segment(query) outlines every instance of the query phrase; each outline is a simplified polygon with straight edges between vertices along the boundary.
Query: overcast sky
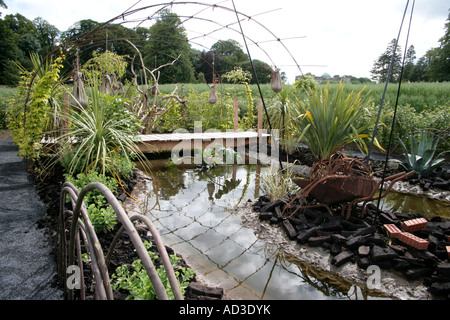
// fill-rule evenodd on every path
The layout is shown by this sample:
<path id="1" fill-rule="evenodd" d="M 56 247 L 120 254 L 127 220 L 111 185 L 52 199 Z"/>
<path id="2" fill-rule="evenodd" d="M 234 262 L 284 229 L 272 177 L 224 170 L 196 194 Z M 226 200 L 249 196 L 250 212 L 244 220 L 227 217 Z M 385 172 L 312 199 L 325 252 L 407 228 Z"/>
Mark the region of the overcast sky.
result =
<path id="1" fill-rule="evenodd" d="M 384 51 L 391 40 L 397 36 L 407 0 L 316 0 L 312 1 L 294 0 L 234 0 L 237 11 L 251 17 L 241 22 L 252 58 L 259 59 L 276 66 L 287 73 L 290 83 L 301 71 L 294 65 L 299 64 L 303 73 L 339 75 L 353 75 L 359 77 L 369 77 L 374 60 Z M 31 20 L 37 17 L 42 17 L 61 31 L 65 31 L 76 22 L 83 19 L 90 19 L 100 22 L 104 22 L 120 15 L 130 8 L 135 9 L 152 6 L 147 9 L 117 20 L 130 28 L 152 14 L 161 7 L 156 5 L 171 1 L 139 0 L 4 0 L 9 9 L 1 9 L 2 15 L 19 13 Z M 198 49 L 207 49 L 219 39 L 235 39 L 243 45 L 243 39 L 234 13 L 218 7 L 214 8 L 197 4 L 181 4 L 181 2 L 198 2 L 206 4 L 217 4 L 224 7 L 233 8 L 232 0 L 216 0 L 184 1 L 178 0 L 171 9 L 180 16 L 196 16 L 184 24 L 189 37 Z M 415 5 L 410 36 L 409 45 L 414 45 L 418 58 L 424 55 L 427 50 L 438 46 L 438 41 L 444 34 L 444 29 L 450 6 L 448 0 L 417 0 Z M 400 46 L 404 48 L 410 13 L 413 1 L 410 0 L 408 13 L 404 23 Z M 151 22 L 146 22 L 141 26 L 150 26 Z M 278 37 L 282 42 L 275 41 Z"/>

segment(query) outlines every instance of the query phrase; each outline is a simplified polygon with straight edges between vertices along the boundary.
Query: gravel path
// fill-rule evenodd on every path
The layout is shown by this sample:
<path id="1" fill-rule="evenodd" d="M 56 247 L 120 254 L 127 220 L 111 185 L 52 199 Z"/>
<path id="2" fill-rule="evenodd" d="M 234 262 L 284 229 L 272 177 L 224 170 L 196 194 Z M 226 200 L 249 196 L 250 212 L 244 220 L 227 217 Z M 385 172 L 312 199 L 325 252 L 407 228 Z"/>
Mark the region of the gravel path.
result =
<path id="1" fill-rule="evenodd" d="M 62 300 L 62 291 L 51 285 L 56 272 L 56 264 L 45 230 L 38 227 L 38 221 L 45 217 L 46 207 L 40 200 L 34 189 L 32 178 L 27 172 L 27 166 L 23 159 L 17 156 L 17 149 L 13 144 L 11 136 L 0 140 L 0 300 Z"/>

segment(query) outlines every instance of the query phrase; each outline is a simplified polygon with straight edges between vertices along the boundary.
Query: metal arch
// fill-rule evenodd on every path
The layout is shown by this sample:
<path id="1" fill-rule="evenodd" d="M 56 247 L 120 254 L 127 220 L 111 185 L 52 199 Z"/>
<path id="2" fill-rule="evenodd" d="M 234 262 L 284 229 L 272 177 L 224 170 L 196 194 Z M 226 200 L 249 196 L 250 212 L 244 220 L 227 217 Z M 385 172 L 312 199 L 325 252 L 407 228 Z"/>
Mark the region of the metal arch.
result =
<path id="1" fill-rule="evenodd" d="M 276 36 L 272 31 L 253 17 L 231 8 L 218 4 L 213 4 L 195 1 L 187 1 L 175 2 L 171 1 L 173 2 L 169 2 L 145 6 L 143 7 L 131 10 L 128 10 L 117 16 L 109 20 L 97 28 L 100 28 L 121 18 L 123 19 L 127 16 L 137 13 L 137 12 L 157 7 L 163 7 L 159 11 L 170 6 L 177 5 L 186 5 L 190 4 L 195 5 L 204 6 L 212 8 L 218 8 L 226 11 L 235 13 L 244 17 L 245 19 L 253 21 L 269 33 L 275 40 L 279 42 L 292 58 L 299 71 L 303 74 L 300 66 L 292 54 L 281 40 L 280 37 Z M 257 46 L 268 56 L 272 63 L 273 63 L 272 59 L 268 55 L 258 44 L 258 43 L 249 38 L 244 35 L 247 39 Z M 223 28 L 227 28 L 240 34 L 242 32 L 228 27 L 230 25 L 224 26 L 214 21 L 209 21 L 219 25 Z M 202 20 L 202 18 L 195 17 L 196 14 L 190 16 L 184 16 L 188 19 L 184 19 L 183 23 L 191 19 L 198 19 Z M 235 24 L 234 22 L 229 25 Z M 203 11 L 203 10 L 197 13 L 197 14 Z M 226 1 L 222 1 L 221 3 Z"/>
<path id="2" fill-rule="evenodd" d="M 251 20 L 260 26 L 272 35 L 274 40 L 280 43 L 290 56 L 303 76 L 303 73 L 299 64 L 283 42 L 281 38 L 277 37 L 273 32 L 253 17 L 220 4 L 226 1 L 223 1 L 213 4 L 195 1 L 184 1 L 176 2 L 174 1 L 157 4 L 149 5 L 139 8 L 133 9 L 140 1 L 139 1 L 122 13 L 115 17 L 80 35 L 75 36 L 67 40 L 54 49 L 46 56 L 42 60 L 40 66 L 51 56 L 61 50 L 63 45 L 68 46 L 66 54 L 75 48 L 77 43 L 79 44 L 87 40 L 92 40 L 95 38 L 89 38 L 93 35 L 115 21 L 121 19 L 125 21 L 125 17 L 127 17 L 138 12 L 152 8 L 161 7 L 153 16 L 158 12 L 167 7 L 173 7 L 173 5 L 197 5 L 212 8 L 218 8 L 229 12 L 233 12 L 244 17 L 246 19 Z M 30 96 L 31 88 L 40 67 L 31 75 L 31 78 L 24 104 L 24 108 L 26 108 Z M 269 59 L 274 66 L 276 65 L 266 51 L 256 42 L 244 35 L 243 36 L 259 48 Z M 203 9 L 193 15 L 186 18 L 183 23 L 191 19 L 207 20 L 208 19 L 195 17 L 206 9 Z M 228 27 L 236 23 L 232 23 L 226 26 L 223 26 L 214 21 L 211 21 L 219 25 L 223 28 L 227 28 L 233 31 L 240 33 L 240 32 Z"/>
<path id="3" fill-rule="evenodd" d="M 123 231 L 127 231 L 130 238 L 158 296 L 159 300 L 167 300 L 168 297 L 163 284 L 157 273 L 156 269 L 133 223 L 138 220 L 145 224 L 154 238 L 171 286 L 175 299 L 182 301 L 183 297 L 166 249 L 156 229 L 148 218 L 144 216 L 135 216 L 130 219 L 119 202 L 108 188 L 99 182 L 90 183 L 80 191 L 71 183 L 65 181 L 60 194 L 60 205 L 58 239 L 59 244 L 58 265 L 61 282 L 64 286 L 67 280 L 66 271 L 67 267 L 74 264 L 76 253 L 78 257 L 78 261 L 80 265 L 81 249 L 79 231 L 81 231 L 87 250 L 90 255 L 92 263 L 92 268 L 96 285 L 96 298 L 103 300 L 114 299 L 107 267 L 116 244 Z M 84 198 L 88 192 L 93 190 L 99 190 L 114 210 L 118 220 L 122 225 L 111 246 L 106 261 L 101 246 L 88 215 L 84 202 Z M 65 229 L 65 218 L 67 214 L 71 215 L 71 224 L 68 248 L 66 242 Z M 73 211 L 65 209 L 65 201 L 67 195 L 71 200 Z M 69 299 L 73 299 L 73 291 L 65 287 L 65 291 Z M 82 281 L 82 296 L 84 296 L 84 282 Z"/>

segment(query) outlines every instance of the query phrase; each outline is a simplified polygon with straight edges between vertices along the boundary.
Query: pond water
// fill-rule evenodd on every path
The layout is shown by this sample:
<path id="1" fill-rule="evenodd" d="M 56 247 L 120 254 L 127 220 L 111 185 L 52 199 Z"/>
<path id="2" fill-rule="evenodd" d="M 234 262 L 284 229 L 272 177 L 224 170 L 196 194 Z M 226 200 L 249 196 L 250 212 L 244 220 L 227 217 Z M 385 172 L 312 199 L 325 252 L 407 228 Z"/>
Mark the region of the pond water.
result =
<path id="1" fill-rule="evenodd" d="M 202 278 L 225 289 L 227 296 L 232 299 L 376 299 L 367 290 L 326 272 L 322 271 L 283 252 L 274 244 L 268 243 L 258 238 L 251 229 L 244 227 L 241 222 L 241 217 L 236 207 L 247 201 L 256 199 L 260 194 L 259 175 L 263 175 L 270 169 L 266 166 L 254 165 L 241 165 L 219 166 L 204 172 L 194 167 L 167 167 L 167 160 L 151 160 L 152 172 L 146 173 L 153 178 L 153 194 L 149 197 L 151 203 L 147 204 L 147 208 L 153 208 L 148 214 L 161 235 L 165 244 L 181 254 Z"/>

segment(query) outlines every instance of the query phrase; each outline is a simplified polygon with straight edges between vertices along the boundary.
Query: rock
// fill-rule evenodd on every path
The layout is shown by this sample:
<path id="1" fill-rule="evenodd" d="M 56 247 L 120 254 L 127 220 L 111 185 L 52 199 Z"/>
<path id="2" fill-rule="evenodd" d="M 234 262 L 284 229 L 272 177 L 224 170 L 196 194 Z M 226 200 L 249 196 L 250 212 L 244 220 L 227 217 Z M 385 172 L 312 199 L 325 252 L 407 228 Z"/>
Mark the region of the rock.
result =
<path id="1" fill-rule="evenodd" d="M 292 240 L 293 240 L 296 238 L 297 234 L 297 232 L 290 222 L 290 221 L 285 219 L 282 223 L 285 230 L 289 239 Z"/>
<path id="2" fill-rule="evenodd" d="M 360 259 L 359 259 L 357 263 L 359 267 L 363 269 L 367 269 L 369 266 L 373 264 L 368 257 L 364 257 Z"/>
<path id="3" fill-rule="evenodd" d="M 372 261 L 372 264 L 379 266 L 382 269 L 388 269 L 392 267 L 392 265 L 391 260 L 383 260 L 381 261 L 375 261 L 377 262 Z"/>
<path id="4" fill-rule="evenodd" d="M 127 194 L 126 193 L 122 193 L 117 199 L 122 202 L 124 202 L 127 197 Z"/>
<path id="5" fill-rule="evenodd" d="M 220 299 L 223 297 L 224 291 L 223 293 L 223 288 L 211 287 L 199 284 L 198 282 L 191 282 L 186 290 L 188 291 L 186 292 L 193 294 L 193 295 L 210 297 L 218 299 Z"/>
<path id="6" fill-rule="evenodd" d="M 303 224 L 301 220 L 293 217 L 288 217 L 287 220 L 289 220 L 290 223 L 294 226 L 301 225 Z"/>
<path id="7" fill-rule="evenodd" d="M 272 216 L 269 222 L 271 223 L 269 224 L 277 224 L 279 221 L 279 219 L 275 217 Z"/>
<path id="8" fill-rule="evenodd" d="M 407 270 L 410 266 L 410 264 L 406 261 L 403 259 L 393 259 L 392 262 L 392 266 L 394 270 L 398 271 L 402 271 Z"/>
<path id="9" fill-rule="evenodd" d="M 315 235 L 317 227 L 315 227 L 313 228 L 307 229 L 299 232 L 297 238 L 297 242 L 303 244 L 307 242 L 308 242 L 309 238 Z"/>
<path id="10" fill-rule="evenodd" d="M 281 221 L 283 219 L 283 215 L 281 209 L 281 208 L 282 207 L 278 206 L 276 207 L 275 208 L 275 212 L 274 210 L 273 217 L 275 218 L 279 221 Z"/>
<path id="11" fill-rule="evenodd" d="M 382 224 L 394 224 L 398 221 L 395 217 L 393 218 L 392 216 L 385 212 L 383 212 L 379 214 L 379 218 Z"/>
<path id="12" fill-rule="evenodd" d="M 338 231 L 342 229 L 341 223 L 340 219 L 332 219 L 327 222 L 324 223 L 319 226 L 321 230 L 326 231 Z"/>
<path id="13" fill-rule="evenodd" d="M 400 245 L 392 245 L 391 243 L 390 248 L 392 249 L 400 256 L 404 256 L 408 249 L 404 246 Z"/>
<path id="14" fill-rule="evenodd" d="M 427 251 L 413 250 L 412 253 L 413 256 L 420 260 L 424 262 L 425 266 L 435 268 L 437 264 L 439 259 L 434 255 L 431 252 Z"/>
<path id="15" fill-rule="evenodd" d="M 330 241 L 331 237 L 332 236 L 328 235 L 326 236 L 311 237 L 308 239 L 308 243 L 311 247 L 315 247 L 320 246 L 325 242 Z"/>
<path id="16" fill-rule="evenodd" d="M 337 267 L 338 267 L 347 262 L 354 256 L 353 252 L 347 250 L 343 252 L 342 252 L 336 256 L 331 260 L 331 263 Z"/>
<path id="17" fill-rule="evenodd" d="M 339 254 L 340 252 L 341 254 L 342 249 L 342 245 L 334 242 L 331 246 L 330 249 L 330 254 L 333 256 L 335 256 Z"/>
<path id="18" fill-rule="evenodd" d="M 420 267 L 416 268 L 413 268 L 409 269 L 405 272 L 404 273 L 407 278 L 412 279 L 417 279 L 423 277 L 430 276 L 433 272 L 434 271 L 430 268 L 426 267 Z"/>
<path id="19" fill-rule="evenodd" d="M 332 234 L 331 236 L 331 240 L 335 243 L 340 244 L 344 244 L 347 240 L 347 238 L 340 234 Z"/>
<path id="20" fill-rule="evenodd" d="M 450 263 L 446 262 L 441 262 L 441 263 L 437 265 L 436 270 L 438 275 L 446 279 L 450 280 Z"/>
<path id="21" fill-rule="evenodd" d="M 372 244 L 380 246 L 382 246 L 386 244 L 388 240 L 387 237 L 386 237 L 382 235 L 377 233 L 372 236 L 369 236 L 367 239 L 367 244 Z"/>
<path id="22" fill-rule="evenodd" d="M 342 233 L 341 234 L 348 239 L 353 237 L 356 232 L 356 230 L 354 231 L 350 231 L 344 230 L 340 232 Z"/>
<path id="23" fill-rule="evenodd" d="M 412 256 L 410 252 L 409 251 L 405 253 L 404 257 L 402 257 L 404 260 L 408 262 L 411 266 L 416 267 L 424 267 L 425 265 L 424 261 L 420 259 L 418 259 Z"/>
<path id="24" fill-rule="evenodd" d="M 275 207 L 274 211 L 270 220 L 271 225 L 272 224 L 275 224 L 283 220 L 282 212 L 281 211 L 280 206 L 276 206 L 278 207 Z"/>
<path id="25" fill-rule="evenodd" d="M 446 191 L 450 190 L 450 182 L 446 181 L 448 182 L 434 182 L 432 185 L 433 187 L 438 188 L 444 190 L 448 190 Z"/>
<path id="26" fill-rule="evenodd" d="M 429 251 L 433 253 L 435 253 L 436 250 L 438 246 L 438 239 L 434 236 L 430 234 L 427 239 L 429 243 L 428 248 Z"/>
<path id="27" fill-rule="evenodd" d="M 356 236 L 358 237 L 353 237 L 346 241 L 345 245 L 350 249 L 355 249 L 360 246 L 365 244 L 365 238 L 362 236 Z"/>
<path id="28" fill-rule="evenodd" d="M 365 257 L 363 256 L 368 256 L 370 252 L 370 247 L 368 246 L 363 245 L 358 248 L 358 252 L 359 256 Z"/>
<path id="29" fill-rule="evenodd" d="M 434 282 L 430 287 L 430 292 L 437 295 L 446 295 L 450 294 L 450 282 Z"/>
<path id="30" fill-rule="evenodd" d="M 371 252 L 371 257 L 373 261 L 382 261 L 397 258 L 398 256 L 395 252 L 395 251 L 388 247 L 387 248 L 383 248 L 375 245 L 372 249 Z"/>
<path id="31" fill-rule="evenodd" d="M 266 212 L 261 212 L 259 215 L 259 219 L 263 221 L 266 220 L 270 220 L 272 217 L 273 213 L 272 212 L 264 211 Z"/>
<path id="32" fill-rule="evenodd" d="M 450 219 L 447 219 L 445 220 L 440 223 L 439 222 L 439 227 L 444 230 L 446 231 L 450 230 Z"/>
<path id="33" fill-rule="evenodd" d="M 275 208 L 281 206 L 283 206 L 284 208 L 285 202 L 281 200 L 278 200 L 267 204 L 260 208 L 261 212 L 267 211 L 271 212 L 275 212 Z"/>
<path id="34" fill-rule="evenodd" d="M 376 229 L 374 226 L 372 226 L 368 227 L 359 229 L 355 232 L 353 236 L 355 237 L 358 236 L 363 236 L 375 233 Z"/>
<path id="35" fill-rule="evenodd" d="M 359 226 L 350 222 L 346 220 L 344 220 L 340 222 L 342 223 L 341 224 L 344 229 L 348 231 L 354 231 L 358 229 L 359 227 Z"/>

